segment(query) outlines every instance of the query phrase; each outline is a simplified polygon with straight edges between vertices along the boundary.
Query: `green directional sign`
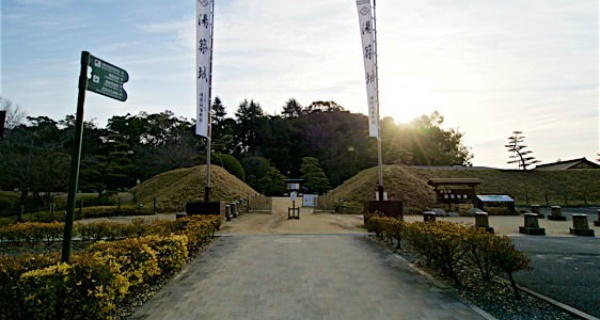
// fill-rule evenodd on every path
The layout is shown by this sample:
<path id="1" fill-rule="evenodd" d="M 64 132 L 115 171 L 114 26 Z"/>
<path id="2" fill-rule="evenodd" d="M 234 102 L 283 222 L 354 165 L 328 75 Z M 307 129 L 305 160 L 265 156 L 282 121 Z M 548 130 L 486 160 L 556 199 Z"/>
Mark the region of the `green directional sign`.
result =
<path id="1" fill-rule="evenodd" d="M 122 85 L 129 80 L 129 75 L 125 70 L 100 59 L 90 54 L 90 60 L 89 65 L 92 69 L 91 77 L 87 82 L 87 90 L 95 92 L 124 102 L 127 98 L 127 94 Z"/>

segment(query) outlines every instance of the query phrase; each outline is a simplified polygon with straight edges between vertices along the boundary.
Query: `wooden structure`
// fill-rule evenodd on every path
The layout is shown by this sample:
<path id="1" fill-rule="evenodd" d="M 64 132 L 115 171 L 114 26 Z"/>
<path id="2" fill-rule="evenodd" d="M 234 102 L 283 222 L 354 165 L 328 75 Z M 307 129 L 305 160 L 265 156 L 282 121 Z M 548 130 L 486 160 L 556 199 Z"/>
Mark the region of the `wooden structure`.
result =
<path id="1" fill-rule="evenodd" d="M 297 192 L 302 193 L 302 185 L 303 179 L 293 179 L 289 178 L 291 179 L 284 179 L 284 181 L 286 185 L 286 190 L 288 193 L 291 192 Z"/>
<path id="2" fill-rule="evenodd" d="M 436 206 L 445 205 L 449 208 L 453 203 L 458 210 L 458 205 L 462 203 L 471 203 L 475 207 L 476 193 L 475 187 L 483 182 L 477 178 L 432 178 L 428 181 L 428 185 L 434 186 L 434 191 L 436 195 Z"/>

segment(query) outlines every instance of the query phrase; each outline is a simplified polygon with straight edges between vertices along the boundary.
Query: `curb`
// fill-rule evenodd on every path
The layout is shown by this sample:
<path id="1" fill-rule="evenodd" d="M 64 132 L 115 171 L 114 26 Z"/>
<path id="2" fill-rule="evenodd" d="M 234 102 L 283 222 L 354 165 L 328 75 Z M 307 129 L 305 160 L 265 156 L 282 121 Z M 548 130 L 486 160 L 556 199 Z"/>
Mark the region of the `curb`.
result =
<path id="1" fill-rule="evenodd" d="M 496 318 L 482 309 L 465 299 L 451 286 L 440 282 L 428 273 L 419 268 L 413 264 L 409 262 L 401 256 L 395 253 L 391 253 L 395 258 L 404 262 L 413 270 L 421 275 L 426 277 L 432 284 L 442 289 L 451 290 L 459 301 L 487 320 L 498 320 Z"/>
<path id="2" fill-rule="evenodd" d="M 532 295 L 553 305 L 557 307 L 574 316 L 587 320 L 600 320 L 600 318 L 595 317 L 575 308 L 546 296 L 539 293 L 530 289 L 517 284 L 518 289 Z M 508 282 L 508 281 L 504 279 L 501 280 Z"/>
<path id="3" fill-rule="evenodd" d="M 442 289 L 449 289 L 454 291 L 460 302 L 468 306 L 487 320 L 497 320 L 497 319 L 485 311 L 465 299 L 456 292 L 452 286 L 442 283 L 429 274 L 413 264 L 409 262 L 401 256 L 385 246 L 379 246 L 389 252 L 391 256 L 406 263 L 411 269 L 430 280 L 432 284 Z M 546 302 L 576 317 L 586 320 L 600 320 L 600 318 L 595 317 L 580 310 L 558 301 L 525 287 L 517 284 L 518 289 Z M 506 279 L 499 277 L 497 279 L 508 284 L 510 284 Z M 374 241 L 368 237 L 365 238 L 378 244 L 376 240 Z"/>
<path id="4" fill-rule="evenodd" d="M 393 257 L 398 260 L 403 262 L 412 270 L 425 277 L 435 286 L 441 289 L 452 291 L 457 300 L 471 309 L 482 317 L 487 320 L 499 320 L 493 316 L 477 306 L 463 298 L 452 286 L 445 284 L 439 281 L 429 274 L 408 261 L 404 258 L 390 249 L 385 246 L 380 245 L 377 241 L 374 241 L 368 237 L 364 237 L 368 240 L 373 242 L 386 251 Z"/>

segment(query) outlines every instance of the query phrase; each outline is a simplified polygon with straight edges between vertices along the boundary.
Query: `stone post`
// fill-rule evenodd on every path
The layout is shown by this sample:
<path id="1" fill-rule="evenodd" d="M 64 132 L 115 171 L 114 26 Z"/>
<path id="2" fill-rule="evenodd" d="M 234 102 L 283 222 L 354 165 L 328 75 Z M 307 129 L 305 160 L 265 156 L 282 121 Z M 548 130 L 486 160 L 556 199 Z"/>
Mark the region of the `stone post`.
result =
<path id="1" fill-rule="evenodd" d="M 598 215 L 597 220 L 594 221 L 594 226 L 600 226 L 600 209 L 598 209 L 597 213 Z"/>
<path id="2" fill-rule="evenodd" d="M 594 236 L 594 230 L 590 229 L 588 224 L 587 215 L 585 214 L 574 214 L 572 215 L 573 221 L 573 228 L 570 228 L 570 234 L 581 236 Z"/>
<path id="3" fill-rule="evenodd" d="M 487 232 L 494 233 L 494 229 L 490 227 L 489 226 L 488 212 L 476 212 L 475 215 L 475 227 L 479 227 L 484 228 Z"/>
<path id="4" fill-rule="evenodd" d="M 226 215 L 226 221 L 230 221 L 232 219 L 231 206 L 229 205 L 227 205 L 225 206 L 226 210 L 225 217 Z"/>
<path id="5" fill-rule="evenodd" d="M 538 219 L 538 215 L 535 213 L 525 213 L 524 218 L 524 226 L 520 226 L 519 229 L 519 233 L 521 233 L 531 235 L 545 235 L 545 229 L 539 227 Z"/>
<path id="6" fill-rule="evenodd" d="M 230 203 L 232 217 L 235 218 L 239 217 L 238 216 L 237 207 L 236 203 Z"/>
<path id="7" fill-rule="evenodd" d="M 549 220 L 558 221 L 565 221 L 568 219 L 564 216 L 563 216 L 561 207 L 559 206 L 552 206 L 551 209 L 551 215 L 549 216 L 548 217 Z"/>
<path id="8" fill-rule="evenodd" d="M 531 211 L 531 213 L 533 213 L 537 214 L 538 218 L 545 218 L 545 215 L 541 213 L 540 209 L 540 205 L 536 204 L 535 205 L 531 205 L 530 209 Z"/>
<path id="9" fill-rule="evenodd" d="M 424 221 L 425 222 L 436 222 L 436 213 L 432 211 L 427 211 L 423 213 Z"/>

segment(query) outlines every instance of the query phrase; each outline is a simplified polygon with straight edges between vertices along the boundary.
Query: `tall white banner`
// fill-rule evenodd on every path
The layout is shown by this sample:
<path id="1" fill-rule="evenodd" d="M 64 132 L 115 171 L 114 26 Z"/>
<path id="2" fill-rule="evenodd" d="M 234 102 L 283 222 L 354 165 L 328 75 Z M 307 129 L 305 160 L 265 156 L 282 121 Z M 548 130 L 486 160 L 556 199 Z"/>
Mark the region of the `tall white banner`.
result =
<path id="1" fill-rule="evenodd" d="M 369 119 L 369 136 L 379 138 L 379 120 L 378 101 L 377 72 L 376 37 L 374 8 L 371 3 L 371 0 L 356 0 L 357 5 L 363 50 L 366 84 L 368 101 Z"/>
<path id="2" fill-rule="evenodd" d="M 196 10 L 197 14 L 196 29 L 196 74 L 197 78 L 196 87 L 196 102 L 197 106 L 196 121 L 196 134 L 209 138 L 210 112 L 210 92 L 212 43 L 213 17 L 212 12 L 214 3 L 213 0 L 196 0 Z"/>

